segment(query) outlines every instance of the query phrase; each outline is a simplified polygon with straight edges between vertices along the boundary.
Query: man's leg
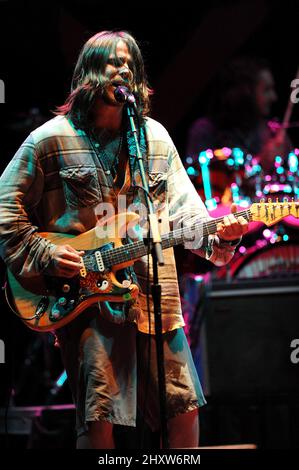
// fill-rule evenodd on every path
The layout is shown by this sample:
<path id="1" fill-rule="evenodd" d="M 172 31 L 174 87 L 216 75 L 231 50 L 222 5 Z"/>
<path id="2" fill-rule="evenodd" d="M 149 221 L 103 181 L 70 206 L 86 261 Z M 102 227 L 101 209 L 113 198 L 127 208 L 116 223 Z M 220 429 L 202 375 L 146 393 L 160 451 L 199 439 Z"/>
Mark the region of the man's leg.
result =
<path id="1" fill-rule="evenodd" d="M 183 448 L 198 447 L 199 443 L 199 423 L 198 408 L 196 409 L 176 416 L 168 420 L 168 430 L 169 444 L 170 448 Z"/>
<path id="2" fill-rule="evenodd" d="M 115 448 L 113 433 L 113 424 L 105 421 L 97 421 L 89 423 L 89 427 L 88 434 L 80 436 L 77 440 L 77 449 L 111 449 Z"/>
<path id="3" fill-rule="evenodd" d="M 182 328 L 164 333 L 164 353 L 166 376 L 166 387 L 171 399 L 172 407 L 168 412 L 175 415 L 176 409 L 187 410 L 191 403 L 197 403 L 201 406 L 205 404 L 205 400 L 186 337 Z M 144 418 L 152 430 L 158 429 L 159 425 L 158 380 L 157 381 L 156 348 L 155 337 L 151 335 L 150 379 L 148 384 L 148 343 L 149 339 L 148 335 L 139 333 L 138 338 L 138 356 L 139 360 L 138 375 L 138 402 L 142 413 L 144 411 Z M 175 448 L 198 447 L 199 443 L 199 410 L 197 408 L 191 411 L 181 413 L 174 417 L 168 420 L 168 434 L 170 447 Z M 146 396 L 147 409 L 143 409 Z"/>

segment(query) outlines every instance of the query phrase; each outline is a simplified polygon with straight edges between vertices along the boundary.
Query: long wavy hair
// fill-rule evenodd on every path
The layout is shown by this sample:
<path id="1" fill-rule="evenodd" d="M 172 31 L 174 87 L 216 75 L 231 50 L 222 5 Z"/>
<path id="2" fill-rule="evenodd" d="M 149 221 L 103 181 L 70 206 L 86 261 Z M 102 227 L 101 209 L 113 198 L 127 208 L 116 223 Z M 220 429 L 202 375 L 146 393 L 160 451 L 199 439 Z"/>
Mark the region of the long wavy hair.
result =
<path id="1" fill-rule="evenodd" d="M 133 76 L 132 91 L 135 96 L 139 118 L 141 119 L 148 115 L 150 110 L 150 96 L 154 91 L 149 87 L 145 71 L 143 59 L 138 45 L 135 39 L 126 31 L 103 31 L 97 33 L 86 42 L 80 52 L 74 71 L 71 86 L 71 90 L 64 104 L 56 108 L 55 115 L 68 115 L 77 127 L 86 128 L 91 125 L 90 118 L 90 113 L 95 97 L 102 93 L 109 83 L 109 79 L 105 75 L 105 71 L 108 60 L 111 54 L 115 54 L 117 44 L 121 40 L 126 43 L 129 52 L 132 58 L 132 70 Z"/>

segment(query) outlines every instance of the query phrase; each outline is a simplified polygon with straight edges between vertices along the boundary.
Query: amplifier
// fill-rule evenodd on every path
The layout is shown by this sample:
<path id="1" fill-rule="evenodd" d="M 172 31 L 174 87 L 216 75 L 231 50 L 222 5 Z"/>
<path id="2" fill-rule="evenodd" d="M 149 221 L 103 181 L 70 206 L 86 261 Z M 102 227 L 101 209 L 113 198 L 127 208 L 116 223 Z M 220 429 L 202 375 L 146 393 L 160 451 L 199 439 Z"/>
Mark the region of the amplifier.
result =
<path id="1" fill-rule="evenodd" d="M 299 285 L 298 278 L 263 280 L 251 280 L 224 282 L 209 282 L 205 284 L 193 276 L 187 281 L 184 297 L 188 299 L 189 309 L 193 310 L 187 319 L 192 352 L 206 395 L 260 395 L 290 393 L 299 394 L 299 365 L 291 361 L 292 348 L 290 343 L 295 339 L 299 339 Z"/>

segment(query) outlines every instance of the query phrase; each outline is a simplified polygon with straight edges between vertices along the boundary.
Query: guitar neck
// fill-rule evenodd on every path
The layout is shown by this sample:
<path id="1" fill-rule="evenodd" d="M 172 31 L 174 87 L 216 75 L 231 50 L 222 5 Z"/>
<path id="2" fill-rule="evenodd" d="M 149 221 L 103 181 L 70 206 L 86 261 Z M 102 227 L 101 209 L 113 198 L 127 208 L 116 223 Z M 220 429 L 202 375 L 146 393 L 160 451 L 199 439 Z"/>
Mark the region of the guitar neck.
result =
<path id="1" fill-rule="evenodd" d="M 169 248 L 188 242 L 191 242 L 199 234 L 200 237 L 205 238 L 217 232 L 217 227 L 218 223 L 223 223 L 223 217 L 218 218 L 195 224 L 192 226 L 174 230 L 166 234 L 162 235 L 161 240 L 162 250 Z M 102 254 L 105 265 L 111 267 L 125 262 L 131 260 L 136 260 L 148 254 L 150 246 L 143 240 L 127 244 L 117 248 L 103 252 Z M 252 220 L 251 212 L 249 209 L 242 211 L 233 214 L 237 217 L 242 216 L 249 221 Z"/>
<path id="2" fill-rule="evenodd" d="M 291 215 L 299 219 L 299 202 L 292 199 L 292 201 L 285 200 L 282 202 L 277 201 L 273 202 L 269 198 L 266 204 L 263 199 L 257 203 L 253 203 L 250 208 L 234 213 L 235 217 L 243 216 L 247 221 L 258 221 L 270 226 Z M 167 249 L 186 242 L 192 243 L 198 239 L 203 239 L 217 232 L 217 225 L 224 222 L 225 216 L 200 222 L 191 226 L 174 230 L 162 236 L 162 249 Z M 134 261 L 148 254 L 152 246 L 151 241 L 147 242 L 146 238 L 137 242 L 133 242 L 114 248 L 101 251 L 101 255 L 104 266 L 108 269 L 118 265 L 124 264 L 129 261 Z M 82 257 L 88 270 L 91 264 L 92 270 L 97 270 L 97 259 L 92 260 Z M 89 256 L 94 257 L 93 255 L 87 255 Z"/>
<path id="3" fill-rule="evenodd" d="M 164 249 L 176 246 L 184 243 L 188 241 L 192 241 L 197 234 L 200 234 L 202 238 L 206 238 L 210 235 L 214 235 L 217 231 L 217 225 L 224 222 L 224 216 L 195 224 L 192 226 L 174 230 L 162 236 L 162 248 Z M 241 211 L 234 214 L 235 218 L 236 217 L 242 216 L 248 221 L 252 220 L 251 212 L 248 208 L 247 210 Z"/>

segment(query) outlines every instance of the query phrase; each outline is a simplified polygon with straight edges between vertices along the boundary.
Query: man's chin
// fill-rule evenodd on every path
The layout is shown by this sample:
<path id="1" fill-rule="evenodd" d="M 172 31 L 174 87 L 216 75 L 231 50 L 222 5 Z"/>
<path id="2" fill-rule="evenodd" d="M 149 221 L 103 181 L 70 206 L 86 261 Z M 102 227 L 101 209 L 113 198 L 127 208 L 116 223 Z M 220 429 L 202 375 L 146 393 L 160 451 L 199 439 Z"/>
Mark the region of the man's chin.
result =
<path id="1" fill-rule="evenodd" d="M 119 103 L 115 98 L 114 94 L 114 90 L 109 90 L 109 92 L 104 92 L 101 98 L 102 98 L 103 102 L 107 105 L 114 106 L 114 107 L 118 107 L 122 105 L 122 103 Z"/>

